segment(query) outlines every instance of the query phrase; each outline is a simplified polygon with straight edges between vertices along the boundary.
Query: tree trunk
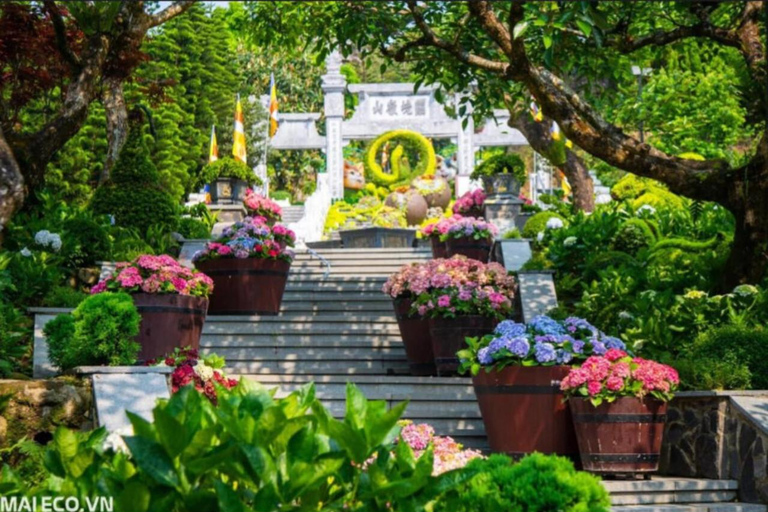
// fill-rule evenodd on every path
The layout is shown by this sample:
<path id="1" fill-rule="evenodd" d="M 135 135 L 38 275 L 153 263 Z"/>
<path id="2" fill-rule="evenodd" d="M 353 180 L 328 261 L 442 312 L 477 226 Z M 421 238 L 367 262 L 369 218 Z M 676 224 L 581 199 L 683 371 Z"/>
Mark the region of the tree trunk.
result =
<path id="1" fill-rule="evenodd" d="M 588 173 L 587 167 L 583 160 L 573 151 L 566 149 L 566 157 L 564 162 L 550 162 L 562 170 L 566 176 L 572 188 L 572 203 L 577 211 L 590 212 L 594 210 L 594 190 L 592 180 Z M 527 112 L 517 113 L 511 112 L 509 124 L 520 131 L 534 150 L 543 155 L 551 154 L 551 149 L 554 144 L 549 131 L 551 122 L 535 122 Z"/>
<path id="2" fill-rule="evenodd" d="M 99 180 L 99 184 L 103 184 L 109 179 L 111 171 L 127 138 L 128 132 L 128 118 L 125 100 L 123 92 L 122 78 L 110 77 L 105 80 L 105 87 L 102 97 L 106 113 L 108 148 L 106 161 Z"/>
<path id="3" fill-rule="evenodd" d="M 13 215 L 23 204 L 25 197 L 25 192 L 24 179 L 19 169 L 18 164 L 12 151 L 5 139 L 3 134 L 2 127 L 0 127 L 0 243 L 2 240 L 2 231 Z"/>

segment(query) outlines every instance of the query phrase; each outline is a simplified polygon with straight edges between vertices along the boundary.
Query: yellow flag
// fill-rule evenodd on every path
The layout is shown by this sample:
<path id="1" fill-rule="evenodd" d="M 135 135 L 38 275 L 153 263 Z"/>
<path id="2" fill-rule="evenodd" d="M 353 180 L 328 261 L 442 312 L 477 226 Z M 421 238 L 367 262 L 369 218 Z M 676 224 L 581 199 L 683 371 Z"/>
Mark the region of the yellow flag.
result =
<path id="1" fill-rule="evenodd" d="M 212 128 L 210 146 L 209 163 L 215 162 L 218 158 L 218 148 L 216 136 L 215 131 L 215 124 Z"/>
<path id="2" fill-rule="evenodd" d="M 561 187 L 564 193 L 564 196 L 569 196 L 571 193 L 572 188 L 567 178 L 564 174 L 562 176 Z"/>
<path id="3" fill-rule="evenodd" d="M 270 86 L 269 120 L 269 137 L 272 138 L 276 134 L 279 124 L 277 118 L 278 106 L 276 86 L 274 76 L 275 75 L 271 73 Z"/>
<path id="4" fill-rule="evenodd" d="M 232 152 L 235 159 L 240 159 L 243 163 L 247 163 L 246 156 L 246 145 L 244 129 L 244 122 L 242 109 L 239 96 L 238 94 L 237 100 L 234 124 L 233 149 Z"/>

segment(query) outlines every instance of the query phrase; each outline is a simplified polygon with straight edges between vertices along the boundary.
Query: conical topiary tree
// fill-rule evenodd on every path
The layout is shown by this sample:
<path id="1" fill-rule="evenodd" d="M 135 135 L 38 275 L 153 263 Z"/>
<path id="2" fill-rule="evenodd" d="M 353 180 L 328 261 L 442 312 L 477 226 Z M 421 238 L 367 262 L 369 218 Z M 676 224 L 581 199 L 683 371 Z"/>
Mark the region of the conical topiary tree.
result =
<path id="1" fill-rule="evenodd" d="M 113 215 L 117 226 L 135 229 L 144 236 L 152 225 L 159 225 L 163 227 L 163 231 L 169 232 L 178 226 L 179 210 L 171 195 L 160 186 L 160 174 L 150 158 L 150 154 L 142 133 L 142 115 L 133 113 L 128 138 L 112 171 L 110 180 L 96 190 L 91 205 L 95 213 Z"/>

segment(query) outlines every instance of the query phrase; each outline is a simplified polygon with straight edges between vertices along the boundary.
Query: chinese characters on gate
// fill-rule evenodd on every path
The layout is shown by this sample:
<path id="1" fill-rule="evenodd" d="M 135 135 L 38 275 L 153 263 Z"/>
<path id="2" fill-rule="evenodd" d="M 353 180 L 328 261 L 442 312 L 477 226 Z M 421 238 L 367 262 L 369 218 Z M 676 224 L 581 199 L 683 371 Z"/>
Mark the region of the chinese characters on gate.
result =
<path id="1" fill-rule="evenodd" d="M 402 96 L 388 96 L 390 97 L 376 98 L 371 103 L 371 118 L 382 119 L 397 119 L 405 117 L 414 118 L 424 118 L 428 117 L 428 108 L 427 106 L 428 98 L 424 97 Z"/>

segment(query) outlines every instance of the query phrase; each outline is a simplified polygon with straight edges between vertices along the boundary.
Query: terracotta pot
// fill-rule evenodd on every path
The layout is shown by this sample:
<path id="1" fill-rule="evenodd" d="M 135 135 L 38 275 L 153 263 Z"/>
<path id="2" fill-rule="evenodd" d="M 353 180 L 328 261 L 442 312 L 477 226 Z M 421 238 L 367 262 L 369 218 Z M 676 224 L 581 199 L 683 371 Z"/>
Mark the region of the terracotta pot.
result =
<path id="1" fill-rule="evenodd" d="M 547 454 L 556 454 L 569 457 L 578 462 L 578 449 L 570 412 L 560 389 L 560 380 L 566 376 L 570 368 L 566 366 L 509 366 L 500 371 L 482 371 L 472 379 L 490 447 L 493 452 L 505 453 L 514 458 L 519 458 L 534 451 Z"/>
<path id="2" fill-rule="evenodd" d="M 446 246 L 447 257 L 451 257 L 457 254 L 465 255 L 468 258 L 477 260 L 484 263 L 488 262 L 493 242 L 491 238 L 477 240 L 472 237 L 464 237 L 460 238 L 450 238 L 445 242 Z"/>
<path id="3" fill-rule="evenodd" d="M 667 403 L 648 397 L 641 400 L 634 397 L 621 397 L 611 403 L 605 402 L 595 408 L 587 398 L 574 398 L 569 400 L 581 458 L 584 470 L 597 473 L 646 473 L 658 471 L 658 467 L 667 407 Z"/>
<path id="4" fill-rule="evenodd" d="M 411 374 L 419 376 L 435 375 L 436 372 L 428 320 L 422 317 L 408 314 L 413 300 L 409 297 L 398 297 L 393 300 L 393 305 L 410 368 Z"/>
<path id="5" fill-rule="evenodd" d="M 499 320 L 477 315 L 468 315 L 455 318 L 429 318 L 429 329 L 435 360 L 436 371 L 439 376 L 456 375 L 459 365 L 459 359 L 455 356 L 458 351 L 466 348 L 465 337 L 480 337 L 493 332 Z"/>
<path id="6" fill-rule="evenodd" d="M 136 340 L 142 347 L 138 358 L 143 361 L 160 358 L 172 352 L 177 348 L 189 347 L 199 349 L 200 339 L 209 303 L 208 299 L 194 296 L 170 294 L 154 294 L 138 293 L 132 295 L 134 303 L 141 317 L 140 330 Z"/>
<path id="7" fill-rule="evenodd" d="M 447 251 L 445 242 L 441 242 L 439 238 L 440 237 L 430 237 L 430 239 L 433 259 L 443 258 L 447 258 Z"/>
<path id="8" fill-rule="evenodd" d="M 214 290 L 211 296 L 209 311 L 211 315 L 278 315 L 291 263 L 283 260 L 248 258 L 249 259 L 223 258 L 201 262 L 196 265 L 198 269 L 208 275 L 214 282 Z"/>

